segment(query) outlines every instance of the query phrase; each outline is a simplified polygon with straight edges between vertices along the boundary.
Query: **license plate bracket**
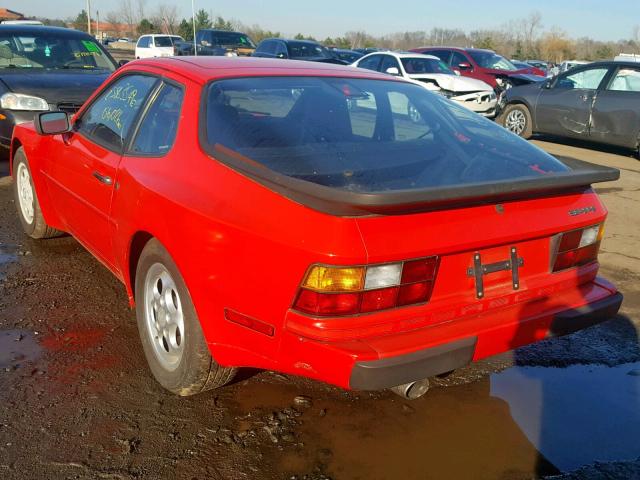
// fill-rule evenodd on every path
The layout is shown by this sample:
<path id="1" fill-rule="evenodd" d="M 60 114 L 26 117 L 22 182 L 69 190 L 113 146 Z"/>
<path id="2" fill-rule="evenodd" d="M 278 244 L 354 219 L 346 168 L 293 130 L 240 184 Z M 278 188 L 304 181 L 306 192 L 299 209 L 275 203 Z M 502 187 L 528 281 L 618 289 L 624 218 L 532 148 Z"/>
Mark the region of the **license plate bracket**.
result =
<path id="1" fill-rule="evenodd" d="M 475 278 L 476 296 L 479 299 L 484 298 L 484 276 L 503 271 L 511 271 L 512 281 L 512 286 L 514 290 L 520 289 L 519 268 L 524 265 L 524 259 L 518 256 L 517 247 L 510 247 L 510 255 L 509 259 L 489 264 L 482 264 L 482 258 L 480 252 L 475 252 L 473 256 L 473 267 L 467 268 L 467 276 Z"/>

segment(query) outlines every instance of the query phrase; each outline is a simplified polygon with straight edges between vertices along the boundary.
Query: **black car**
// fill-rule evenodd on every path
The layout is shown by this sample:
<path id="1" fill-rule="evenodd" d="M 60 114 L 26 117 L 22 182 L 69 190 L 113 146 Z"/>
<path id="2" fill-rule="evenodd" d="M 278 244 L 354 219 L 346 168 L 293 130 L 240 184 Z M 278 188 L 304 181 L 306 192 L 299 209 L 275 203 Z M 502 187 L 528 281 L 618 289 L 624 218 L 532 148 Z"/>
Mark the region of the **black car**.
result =
<path id="1" fill-rule="evenodd" d="M 508 90 L 502 100 L 503 110 L 498 120 L 504 127 L 524 138 L 528 138 L 535 133 L 547 134 L 581 139 L 624 147 L 638 151 L 640 139 L 640 63 L 614 62 L 609 61 L 593 63 L 573 69 L 541 83 L 514 87 Z"/>
<path id="2" fill-rule="evenodd" d="M 251 56 L 256 47 L 252 40 L 245 33 L 211 29 L 202 29 L 197 31 L 196 36 L 197 54 L 211 56 Z"/>
<path id="3" fill-rule="evenodd" d="M 353 50 L 343 49 L 339 49 L 335 48 L 330 50 L 333 55 L 338 59 L 346 62 L 350 64 L 354 62 L 360 58 L 364 56 L 364 54 Z"/>
<path id="4" fill-rule="evenodd" d="M 74 113 L 96 89 L 117 67 L 116 62 L 96 39 L 83 32 L 64 28 L 20 25 L 1 25 L 0 30 L 0 114 L 4 118 L 0 123 L 0 156 L 7 158 L 14 125 L 32 120 L 36 112 L 49 110 L 60 110 Z"/>
<path id="5" fill-rule="evenodd" d="M 307 40 L 292 40 L 276 38 L 270 38 L 260 42 L 252 56 L 257 57 L 277 58 L 286 59 L 311 61 L 344 65 L 351 63 L 339 59 L 332 55 L 331 51 L 322 45 L 316 42 Z"/>

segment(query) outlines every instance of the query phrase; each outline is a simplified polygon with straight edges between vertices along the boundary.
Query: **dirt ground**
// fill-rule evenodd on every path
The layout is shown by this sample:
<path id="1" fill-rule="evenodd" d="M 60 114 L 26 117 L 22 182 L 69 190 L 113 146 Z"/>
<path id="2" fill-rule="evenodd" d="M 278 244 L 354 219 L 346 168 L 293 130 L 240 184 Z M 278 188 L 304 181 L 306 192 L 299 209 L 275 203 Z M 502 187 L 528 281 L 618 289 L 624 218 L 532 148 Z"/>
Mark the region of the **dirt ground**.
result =
<path id="1" fill-rule="evenodd" d="M 161 389 L 150 376 L 140 345 L 133 312 L 129 309 L 124 287 L 70 237 L 34 243 L 22 234 L 15 210 L 6 162 L 0 162 L 0 474 L 3 479 L 308 479 L 439 479 L 444 478 L 529 479 L 558 474 L 560 478 L 640 478 L 640 252 L 640 163 L 626 152 L 546 139 L 534 142 L 552 153 L 620 168 L 621 181 L 597 186 L 610 212 L 601 255 L 602 274 L 615 282 L 626 297 L 621 314 L 613 320 L 571 336 L 547 341 L 477 363 L 437 382 L 428 395 L 411 403 L 389 392 L 349 393 L 320 383 L 268 372 L 246 371 L 229 387 L 188 398 L 178 398 Z"/>

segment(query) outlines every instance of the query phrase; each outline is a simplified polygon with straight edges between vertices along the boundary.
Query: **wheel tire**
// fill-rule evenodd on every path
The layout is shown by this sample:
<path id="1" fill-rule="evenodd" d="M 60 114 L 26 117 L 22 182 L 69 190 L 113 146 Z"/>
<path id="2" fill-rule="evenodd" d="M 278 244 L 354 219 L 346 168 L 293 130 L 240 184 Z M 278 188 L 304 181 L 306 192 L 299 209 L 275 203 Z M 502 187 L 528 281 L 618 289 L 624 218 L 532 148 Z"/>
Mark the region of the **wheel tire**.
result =
<path id="1" fill-rule="evenodd" d="M 181 396 L 188 396 L 225 385 L 232 380 L 236 372 L 236 368 L 226 368 L 217 364 L 210 353 L 186 285 L 172 258 L 159 241 L 151 239 L 142 251 L 136 270 L 135 286 L 136 312 L 138 327 L 145 355 L 152 373 L 158 382 L 166 389 Z M 161 327 L 164 321 L 165 329 L 161 333 L 157 325 Z"/>
<path id="2" fill-rule="evenodd" d="M 22 147 L 17 149 L 13 159 L 14 183 L 13 181 L 14 198 L 19 218 L 25 233 L 32 238 L 38 239 L 52 238 L 62 235 L 64 233 L 47 225 L 43 217 L 36 191 L 33 184 L 30 167 L 25 153 Z"/>
<path id="3" fill-rule="evenodd" d="M 505 128 L 515 134 L 525 139 L 529 139 L 532 135 L 532 118 L 529 110 L 524 104 L 513 104 L 507 106 L 501 114 L 500 116 L 499 123 Z"/>

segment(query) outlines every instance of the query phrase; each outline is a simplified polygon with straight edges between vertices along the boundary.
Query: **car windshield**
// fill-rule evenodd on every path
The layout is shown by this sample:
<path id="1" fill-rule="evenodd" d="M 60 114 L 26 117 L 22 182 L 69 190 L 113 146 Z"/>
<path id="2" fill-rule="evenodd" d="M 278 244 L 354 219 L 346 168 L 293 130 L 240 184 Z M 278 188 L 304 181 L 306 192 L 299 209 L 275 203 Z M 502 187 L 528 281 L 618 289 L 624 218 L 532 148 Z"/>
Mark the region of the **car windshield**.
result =
<path id="1" fill-rule="evenodd" d="M 250 48 L 255 49 L 255 45 L 247 35 L 241 33 L 233 32 L 215 32 L 213 35 L 213 45 L 232 46 Z"/>
<path id="2" fill-rule="evenodd" d="M 64 69 L 101 70 L 114 71 L 116 67 L 95 40 L 88 38 L 64 36 L 48 33 L 37 34 L 24 32 L 12 34 L 6 33 L 0 33 L 0 68 L 5 69 L 21 68 L 40 69 Z"/>
<path id="3" fill-rule="evenodd" d="M 154 42 L 156 47 L 172 47 L 175 43 L 179 41 L 183 41 L 181 37 L 177 36 L 155 36 L 154 38 Z"/>
<path id="4" fill-rule="evenodd" d="M 421 87 L 406 82 L 348 78 L 273 77 L 231 79 L 212 82 L 206 91 L 205 126 L 201 138 L 204 148 L 222 162 L 231 157 L 253 167 L 260 166 L 282 175 L 338 189 L 363 193 L 409 190 L 546 176 L 569 170 L 565 165 L 541 150 L 492 122 Z"/>
<path id="5" fill-rule="evenodd" d="M 438 59 L 423 58 L 417 57 L 413 57 L 409 58 L 402 58 L 401 61 L 405 70 L 408 75 L 421 74 L 454 74 L 454 72 L 442 61 Z"/>
<path id="6" fill-rule="evenodd" d="M 297 42 L 288 42 L 288 46 L 291 58 L 332 58 L 330 52 L 323 46 L 309 42 Z"/>
<path id="7" fill-rule="evenodd" d="M 512 71 L 518 70 L 518 68 L 505 58 L 493 52 L 481 51 L 469 51 L 469 53 L 475 62 L 482 68 Z"/>

